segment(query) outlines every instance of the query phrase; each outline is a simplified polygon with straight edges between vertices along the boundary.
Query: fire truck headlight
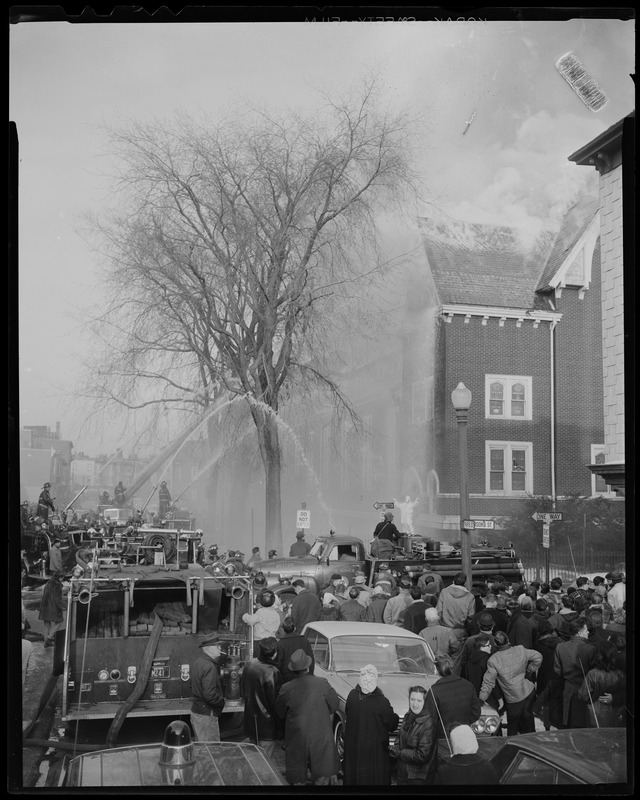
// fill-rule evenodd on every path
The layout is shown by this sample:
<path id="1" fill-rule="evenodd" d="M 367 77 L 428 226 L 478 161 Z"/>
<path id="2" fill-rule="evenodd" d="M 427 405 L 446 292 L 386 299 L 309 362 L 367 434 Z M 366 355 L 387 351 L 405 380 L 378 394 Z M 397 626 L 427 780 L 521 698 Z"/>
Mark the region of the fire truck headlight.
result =
<path id="1" fill-rule="evenodd" d="M 121 674 L 120 670 L 116 669 L 112 669 L 110 673 L 110 676 L 112 680 L 116 680 L 120 679 L 121 675 Z"/>
<path id="2" fill-rule="evenodd" d="M 98 679 L 102 681 L 108 680 L 109 676 L 109 672 L 108 671 L 103 669 L 98 672 Z"/>

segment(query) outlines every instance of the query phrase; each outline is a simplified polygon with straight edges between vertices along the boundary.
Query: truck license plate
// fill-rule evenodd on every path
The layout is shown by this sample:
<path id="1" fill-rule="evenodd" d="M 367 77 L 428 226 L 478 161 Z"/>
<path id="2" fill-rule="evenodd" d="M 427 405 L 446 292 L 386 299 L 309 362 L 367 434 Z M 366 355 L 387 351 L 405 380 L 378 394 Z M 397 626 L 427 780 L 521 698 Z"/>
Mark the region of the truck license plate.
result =
<path id="1" fill-rule="evenodd" d="M 152 665 L 151 676 L 152 679 L 163 678 L 170 678 L 169 665 Z"/>

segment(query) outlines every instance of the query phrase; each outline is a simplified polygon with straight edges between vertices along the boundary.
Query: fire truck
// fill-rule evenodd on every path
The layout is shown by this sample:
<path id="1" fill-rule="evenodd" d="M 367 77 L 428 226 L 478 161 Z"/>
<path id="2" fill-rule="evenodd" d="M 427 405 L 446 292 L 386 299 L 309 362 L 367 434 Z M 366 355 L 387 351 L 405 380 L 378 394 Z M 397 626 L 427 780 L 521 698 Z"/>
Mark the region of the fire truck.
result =
<path id="1" fill-rule="evenodd" d="M 243 712 L 240 679 L 244 666 L 253 654 L 253 629 L 242 621 L 242 614 L 253 610 L 254 594 L 251 577 L 239 573 L 232 564 L 214 564 L 206 566 L 181 561 L 177 553 L 172 563 L 148 563 L 141 557 L 134 563 L 104 559 L 98 552 L 86 567 L 78 565 L 70 582 L 65 630 L 57 633 L 54 652 L 54 671 L 63 675 L 62 702 L 62 720 L 107 719 L 120 720 L 126 717 L 189 715 L 191 704 L 191 669 L 201 652 L 198 645 L 202 635 L 213 630 L 220 632 L 227 655 L 221 670 L 221 680 L 226 701 L 224 713 Z M 139 545 L 141 555 L 147 546 Z"/>

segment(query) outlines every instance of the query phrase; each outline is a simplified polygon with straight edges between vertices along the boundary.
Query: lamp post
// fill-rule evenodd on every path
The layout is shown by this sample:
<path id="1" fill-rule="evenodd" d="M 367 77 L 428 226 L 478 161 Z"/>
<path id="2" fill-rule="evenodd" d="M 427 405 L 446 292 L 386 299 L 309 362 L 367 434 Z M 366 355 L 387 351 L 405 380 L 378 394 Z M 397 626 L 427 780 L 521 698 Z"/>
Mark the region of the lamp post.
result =
<path id="1" fill-rule="evenodd" d="M 467 430 L 468 415 L 472 397 L 471 392 L 461 381 L 451 393 L 451 399 L 455 411 L 458 428 L 460 484 L 460 521 L 462 570 L 465 574 L 467 581 L 466 586 L 470 591 L 472 587 L 472 571 L 470 537 L 469 531 L 464 529 L 464 520 L 468 519 L 468 502 L 469 498 L 468 481 L 468 463 Z"/>

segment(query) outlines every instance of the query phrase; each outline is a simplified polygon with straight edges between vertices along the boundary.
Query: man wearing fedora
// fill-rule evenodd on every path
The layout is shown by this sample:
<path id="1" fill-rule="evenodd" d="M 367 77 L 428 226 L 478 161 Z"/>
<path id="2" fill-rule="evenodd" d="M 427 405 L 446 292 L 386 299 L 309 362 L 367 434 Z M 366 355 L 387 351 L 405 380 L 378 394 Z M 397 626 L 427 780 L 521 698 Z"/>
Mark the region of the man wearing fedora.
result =
<path id="1" fill-rule="evenodd" d="M 220 662 L 223 656 L 222 642 L 216 631 L 203 636 L 199 644 L 203 654 L 196 660 L 191 673 L 192 699 L 191 714 L 191 721 L 196 741 L 203 742 L 220 742 L 219 719 L 225 704 L 219 673 Z"/>
<path id="2" fill-rule="evenodd" d="M 339 697 L 326 679 L 308 673 L 312 659 L 300 648 L 293 653 L 288 666 L 295 677 L 281 687 L 276 703 L 276 712 L 284 724 L 286 781 L 293 785 L 305 785 L 308 771 L 314 785 L 328 785 L 332 776 L 337 775 L 339 768 L 339 758 L 333 735 L 332 719 L 339 706 Z"/>

